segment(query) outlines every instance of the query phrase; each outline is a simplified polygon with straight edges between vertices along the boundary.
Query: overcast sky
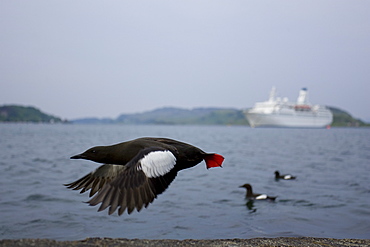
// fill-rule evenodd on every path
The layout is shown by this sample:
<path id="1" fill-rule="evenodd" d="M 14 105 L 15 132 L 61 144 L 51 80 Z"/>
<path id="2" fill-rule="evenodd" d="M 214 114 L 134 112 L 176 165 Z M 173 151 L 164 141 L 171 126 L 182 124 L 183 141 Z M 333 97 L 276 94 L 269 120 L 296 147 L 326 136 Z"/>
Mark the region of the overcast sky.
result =
<path id="1" fill-rule="evenodd" d="M 306 1 L 292 0 L 250 1 L 246 0 L 216 1 L 187 0 L 181 1 L 168 0 L 70 1 L 36 1 L 1 0 L 0 5 L 0 104 L 15 104 L 35 106 L 45 112 L 67 119 L 87 117 L 116 117 L 122 113 L 136 113 L 166 106 L 187 108 L 202 107 L 231 107 L 240 109 L 252 107 L 255 102 L 267 100 L 271 87 L 275 86 L 280 96 L 296 101 L 300 88 L 308 87 L 311 103 L 338 107 L 349 112 L 355 117 L 370 121 L 370 1 L 360 0 L 314 0 Z"/>

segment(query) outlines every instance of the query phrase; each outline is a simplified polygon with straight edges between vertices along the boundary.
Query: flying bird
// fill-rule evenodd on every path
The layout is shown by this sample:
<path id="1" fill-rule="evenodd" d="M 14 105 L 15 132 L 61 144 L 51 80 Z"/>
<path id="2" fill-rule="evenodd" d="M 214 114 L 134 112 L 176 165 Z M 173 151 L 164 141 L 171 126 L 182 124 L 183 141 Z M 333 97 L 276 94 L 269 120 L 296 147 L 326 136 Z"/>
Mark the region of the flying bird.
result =
<path id="1" fill-rule="evenodd" d="M 277 197 L 272 197 L 265 194 L 257 194 L 253 193 L 252 186 L 249 184 L 245 184 L 241 186 L 238 187 L 246 188 L 247 192 L 246 193 L 246 198 L 250 200 L 266 200 L 264 199 L 275 200 L 276 198 Z"/>
<path id="2" fill-rule="evenodd" d="M 279 171 L 275 171 L 275 179 L 279 179 L 290 180 L 297 178 L 296 177 L 289 174 L 281 175 L 280 175 Z"/>
<path id="3" fill-rule="evenodd" d="M 90 190 L 89 197 L 93 197 L 87 203 L 93 207 L 101 203 L 100 207 L 97 211 L 102 211 L 109 207 L 109 215 L 113 213 L 118 209 L 118 215 L 122 215 L 126 209 L 130 215 L 135 208 L 138 212 L 144 207 L 146 208 L 160 194 L 164 192 L 175 178 L 178 172 L 181 170 L 192 167 L 204 160 L 207 168 L 217 167 L 221 167 L 224 157 L 215 153 L 207 153 L 196 147 L 186 143 L 166 138 L 158 138 L 144 137 L 108 146 L 99 146 L 93 147 L 80 154 L 71 157 L 71 159 L 84 159 L 89 160 L 103 164 L 94 171 L 79 179 L 74 182 L 64 185 L 68 188 L 75 190 L 81 190 L 80 194 Z"/>

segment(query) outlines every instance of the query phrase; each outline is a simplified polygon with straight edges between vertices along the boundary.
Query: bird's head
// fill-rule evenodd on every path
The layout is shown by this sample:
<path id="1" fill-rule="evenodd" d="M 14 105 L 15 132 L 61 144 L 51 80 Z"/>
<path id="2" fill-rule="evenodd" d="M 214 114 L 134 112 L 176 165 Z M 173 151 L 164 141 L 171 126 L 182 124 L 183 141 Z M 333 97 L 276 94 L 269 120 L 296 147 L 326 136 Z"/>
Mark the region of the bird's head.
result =
<path id="1" fill-rule="evenodd" d="M 80 154 L 75 155 L 70 158 L 73 159 L 84 159 L 94 161 L 100 163 L 105 163 L 107 159 L 109 156 L 108 152 L 107 152 L 105 147 L 101 146 L 95 146 L 97 147 L 93 147 Z"/>
<path id="2" fill-rule="evenodd" d="M 251 189 L 251 185 L 249 184 L 245 184 L 238 187 L 242 188 Z"/>

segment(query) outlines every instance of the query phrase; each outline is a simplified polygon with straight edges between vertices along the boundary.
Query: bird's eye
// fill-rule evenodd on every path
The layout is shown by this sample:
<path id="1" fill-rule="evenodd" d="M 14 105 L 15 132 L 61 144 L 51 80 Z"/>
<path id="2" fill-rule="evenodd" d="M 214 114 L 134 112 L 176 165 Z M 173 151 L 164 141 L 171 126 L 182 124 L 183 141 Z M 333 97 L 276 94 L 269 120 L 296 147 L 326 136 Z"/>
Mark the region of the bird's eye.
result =
<path id="1" fill-rule="evenodd" d="M 96 153 L 96 150 L 93 150 L 90 152 L 95 153 Z"/>

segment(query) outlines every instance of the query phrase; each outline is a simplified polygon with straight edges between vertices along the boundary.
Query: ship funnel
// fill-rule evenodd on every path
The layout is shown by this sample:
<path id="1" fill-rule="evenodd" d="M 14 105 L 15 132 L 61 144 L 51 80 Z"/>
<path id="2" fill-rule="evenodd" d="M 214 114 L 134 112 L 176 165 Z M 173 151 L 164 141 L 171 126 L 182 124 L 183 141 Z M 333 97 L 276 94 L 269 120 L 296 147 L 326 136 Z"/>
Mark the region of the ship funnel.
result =
<path id="1" fill-rule="evenodd" d="M 299 93 L 299 95 L 297 99 L 297 104 L 300 105 L 304 105 L 309 104 L 308 95 L 308 93 L 307 88 L 302 88 Z"/>

